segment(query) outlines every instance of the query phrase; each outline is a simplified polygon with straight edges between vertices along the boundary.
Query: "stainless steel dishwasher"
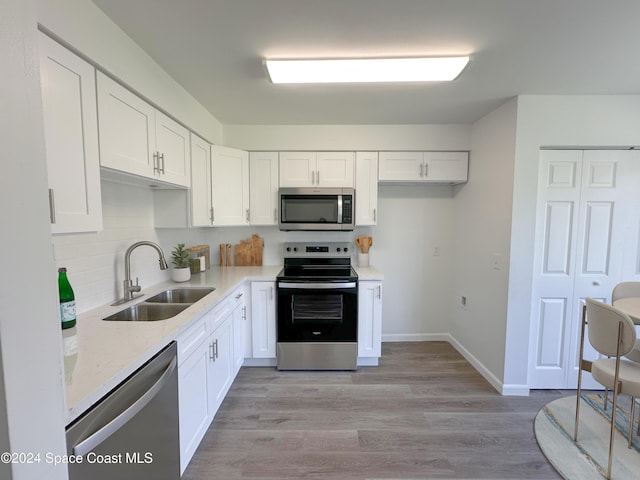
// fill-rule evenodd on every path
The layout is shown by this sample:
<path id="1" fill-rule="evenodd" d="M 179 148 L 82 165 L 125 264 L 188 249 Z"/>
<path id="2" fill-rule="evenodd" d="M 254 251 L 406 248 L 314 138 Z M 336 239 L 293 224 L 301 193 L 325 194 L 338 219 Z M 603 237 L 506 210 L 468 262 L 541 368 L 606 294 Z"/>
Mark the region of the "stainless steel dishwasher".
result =
<path id="1" fill-rule="evenodd" d="M 67 428 L 67 454 L 82 463 L 69 463 L 69 480 L 151 480 L 176 480 L 180 478 L 180 458 L 179 445 L 177 351 L 176 343 L 172 342 L 135 372 Z"/>

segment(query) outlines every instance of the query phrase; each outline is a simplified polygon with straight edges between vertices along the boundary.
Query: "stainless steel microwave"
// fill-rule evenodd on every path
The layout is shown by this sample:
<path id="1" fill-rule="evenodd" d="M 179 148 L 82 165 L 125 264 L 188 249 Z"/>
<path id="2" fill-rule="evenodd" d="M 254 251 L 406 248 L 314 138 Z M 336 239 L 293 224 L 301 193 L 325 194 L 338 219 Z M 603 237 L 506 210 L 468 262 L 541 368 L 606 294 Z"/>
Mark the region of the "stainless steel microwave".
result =
<path id="1" fill-rule="evenodd" d="M 355 209 L 355 190 L 351 188 L 279 188 L 280 215 L 279 220 L 279 229 L 287 231 L 292 230 L 298 230 L 349 231 L 354 229 Z"/>

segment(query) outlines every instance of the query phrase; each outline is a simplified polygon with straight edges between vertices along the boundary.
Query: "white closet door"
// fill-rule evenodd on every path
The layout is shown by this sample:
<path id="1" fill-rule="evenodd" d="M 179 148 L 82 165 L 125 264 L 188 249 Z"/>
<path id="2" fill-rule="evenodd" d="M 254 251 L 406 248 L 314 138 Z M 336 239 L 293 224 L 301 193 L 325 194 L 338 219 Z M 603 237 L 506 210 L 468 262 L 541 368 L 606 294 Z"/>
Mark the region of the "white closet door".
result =
<path id="1" fill-rule="evenodd" d="M 599 150 L 579 151 L 542 151 L 540 157 L 536 236 L 532 298 L 531 347 L 529 384 L 531 388 L 576 388 L 577 380 L 581 317 L 585 298 L 589 297 L 609 302 L 613 286 L 624 279 L 623 259 L 631 254 L 625 252 L 627 223 L 633 216 L 634 205 L 638 202 L 636 192 L 638 160 L 636 152 Z M 583 379 L 583 388 L 602 388 L 586 373 Z M 594 360 L 598 355 L 587 342 L 585 346 L 585 358 Z"/>
<path id="2" fill-rule="evenodd" d="M 563 388 L 565 384 L 568 337 L 571 333 L 570 316 L 573 311 L 573 295 L 574 257 L 580 193 L 580 183 L 582 164 L 582 151 L 540 151 L 536 235 L 536 246 L 534 256 L 534 271 L 532 297 L 532 315 L 530 341 L 532 351 L 530 357 L 529 384 L 530 388 Z"/>

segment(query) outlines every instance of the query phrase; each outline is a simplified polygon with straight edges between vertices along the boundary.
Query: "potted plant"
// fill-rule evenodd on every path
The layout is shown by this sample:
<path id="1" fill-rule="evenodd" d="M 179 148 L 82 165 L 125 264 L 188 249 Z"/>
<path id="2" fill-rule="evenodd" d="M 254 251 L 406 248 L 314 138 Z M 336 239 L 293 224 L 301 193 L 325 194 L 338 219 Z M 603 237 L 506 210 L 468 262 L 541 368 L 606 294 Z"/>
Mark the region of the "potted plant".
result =
<path id="1" fill-rule="evenodd" d="M 178 243 L 172 252 L 172 263 L 174 264 L 174 268 L 172 272 L 172 280 L 176 282 L 184 282 L 190 280 L 191 274 L 189 253 L 185 248 L 185 243 Z"/>

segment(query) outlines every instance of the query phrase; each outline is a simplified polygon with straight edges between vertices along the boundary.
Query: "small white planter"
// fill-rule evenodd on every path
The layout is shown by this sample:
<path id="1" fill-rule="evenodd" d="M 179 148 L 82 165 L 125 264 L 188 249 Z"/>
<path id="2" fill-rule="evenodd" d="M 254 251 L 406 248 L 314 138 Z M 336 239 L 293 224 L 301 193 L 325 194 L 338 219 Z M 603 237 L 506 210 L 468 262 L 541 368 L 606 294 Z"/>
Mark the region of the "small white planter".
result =
<path id="1" fill-rule="evenodd" d="M 185 282 L 190 280 L 191 276 L 191 272 L 190 267 L 187 267 L 183 268 L 173 268 L 171 276 L 173 281 L 176 282 Z"/>
<path id="2" fill-rule="evenodd" d="M 358 266 L 361 267 L 369 267 L 369 254 L 367 253 L 358 253 Z"/>

